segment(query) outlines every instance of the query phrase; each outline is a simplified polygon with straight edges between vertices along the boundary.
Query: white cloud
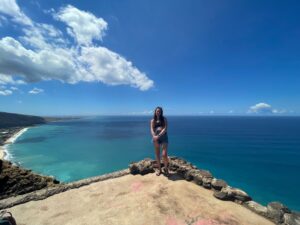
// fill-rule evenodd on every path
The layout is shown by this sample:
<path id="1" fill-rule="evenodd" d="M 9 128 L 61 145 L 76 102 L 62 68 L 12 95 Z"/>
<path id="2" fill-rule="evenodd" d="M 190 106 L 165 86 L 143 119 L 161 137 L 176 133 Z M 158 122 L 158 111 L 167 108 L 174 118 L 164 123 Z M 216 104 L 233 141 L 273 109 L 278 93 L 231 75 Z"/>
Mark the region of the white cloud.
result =
<path id="1" fill-rule="evenodd" d="M 254 105 L 249 108 L 248 113 L 265 114 L 272 114 L 273 112 L 272 106 L 266 103 L 259 103 L 255 105 Z"/>
<path id="2" fill-rule="evenodd" d="M 69 5 L 59 11 L 56 15 L 57 18 L 67 23 L 77 40 L 79 45 L 72 46 L 68 39 L 64 38 L 62 32 L 53 26 L 48 24 L 36 23 L 31 20 L 31 26 L 23 26 L 22 30 L 25 34 L 18 40 L 12 37 L 3 37 L 0 41 L 0 84 L 20 84 L 25 82 L 35 82 L 49 80 L 57 80 L 74 84 L 81 81 L 90 82 L 100 82 L 110 85 L 129 85 L 144 91 L 154 87 L 153 81 L 148 78 L 146 74 L 138 70 L 130 61 L 116 53 L 106 48 L 92 44 L 92 39 L 102 39 L 104 32 L 107 27 L 107 23 L 101 18 L 97 18 L 93 14 L 79 10 L 74 7 Z M 17 5 L 13 11 L 9 15 L 17 17 L 23 14 Z M 14 80 L 14 76 L 18 76 L 24 80 Z M 15 1 L 6 1 L 12 3 L 16 4 Z"/>
<path id="3" fill-rule="evenodd" d="M 18 90 L 18 88 L 13 86 L 9 88 L 12 90 Z"/>
<path id="4" fill-rule="evenodd" d="M 45 9 L 42 11 L 46 14 L 48 14 L 53 15 L 55 12 L 54 8 L 49 8 L 51 9 Z"/>
<path id="5" fill-rule="evenodd" d="M 20 9 L 15 0 L 1 0 L 0 3 L 0 12 L 4 14 L 12 17 L 15 22 L 26 25 L 32 25 L 32 23 L 31 19 L 26 16 Z"/>
<path id="6" fill-rule="evenodd" d="M 1 85 L 0 88 L 0 95 L 5 96 L 11 95 L 13 92 L 11 90 L 7 89 L 7 87 L 3 85 Z"/>
<path id="7" fill-rule="evenodd" d="M 7 96 L 7 95 L 11 95 L 13 92 L 10 90 L 0 90 L 0 95 Z"/>
<path id="8" fill-rule="evenodd" d="M 112 85 L 118 85 L 122 84 L 129 85 L 139 88 L 141 90 L 147 90 L 153 86 L 153 81 L 148 79 L 146 75 L 133 66 L 132 63 L 121 56 L 103 47 L 82 47 L 82 55 L 80 59 L 88 66 L 89 70 L 93 76 L 86 77 L 87 81 L 90 79 L 94 80 L 98 80 L 104 83 Z"/>
<path id="9" fill-rule="evenodd" d="M 14 80 L 11 76 L 2 74 L 0 72 L 0 84 L 25 84 L 25 82 L 21 80 Z M 0 57 L 1 59 L 1 54 Z M 0 51 L 1 53 L 1 49 Z M 1 68 L 0 70 L 1 72 Z"/>
<path id="10" fill-rule="evenodd" d="M 71 5 L 61 8 L 57 14 L 54 14 L 55 18 L 61 21 L 66 23 L 68 27 L 67 31 L 70 35 L 74 37 L 78 44 L 87 45 L 92 44 L 92 39 L 98 40 L 102 40 L 103 37 L 107 28 L 107 23 L 103 18 L 98 18 L 91 13 L 84 11 L 78 9 Z"/>
<path id="11" fill-rule="evenodd" d="M 143 110 L 145 111 L 135 112 L 130 112 L 126 114 L 128 115 L 152 115 L 153 114 L 153 110 Z"/>
<path id="12" fill-rule="evenodd" d="M 62 39 L 62 32 L 51 25 L 38 23 L 35 23 L 35 25 L 30 27 L 26 27 L 22 29 L 25 35 L 20 37 L 20 40 L 29 45 L 35 48 L 40 49 L 52 49 L 53 47 L 66 45 L 67 41 Z"/>
<path id="13" fill-rule="evenodd" d="M 42 89 L 37 88 L 33 88 L 32 90 L 27 93 L 32 94 L 38 94 L 42 92 L 44 92 L 44 90 Z"/>
<path id="14" fill-rule="evenodd" d="M 287 113 L 287 110 L 283 109 L 275 109 L 270 105 L 266 103 L 259 103 L 250 107 L 247 113 L 262 114 L 280 114 Z"/>

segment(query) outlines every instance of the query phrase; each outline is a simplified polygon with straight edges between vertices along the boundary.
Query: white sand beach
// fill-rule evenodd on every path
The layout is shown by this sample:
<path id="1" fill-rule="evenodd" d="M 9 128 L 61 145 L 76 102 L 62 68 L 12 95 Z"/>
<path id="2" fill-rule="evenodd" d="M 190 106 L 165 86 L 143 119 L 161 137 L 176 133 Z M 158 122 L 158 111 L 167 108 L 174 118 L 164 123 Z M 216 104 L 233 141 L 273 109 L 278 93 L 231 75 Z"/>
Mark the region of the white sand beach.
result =
<path id="1" fill-rule="evenodd" d="M 16 141 L 18 137 L 19 137 L 30 128 L 27 127 L 26 128 L 22 128 L 21 130 L 17 132 L 7 140 L 6 139 L 5 144 L 10 144 Z"/>
<path id="2" fill-rule="evenodd" d="M 5 155 L 4 151 L 4 147 L 2 146 L 0 146 L 0 160 L 3 160 L 4 158 L 4 153 Z"/>
<path id="3" fill-rule="evenodd" d="M 169 179 L 163 175 L 157 176 L 153 173 L 142 176 L 138 175 L 135 176 L 130 174 L 117 178 L 102 181 L 54 195 L 43 200 L 37 201 L 32 201 L 6 209 L 12 212 L 16 219 L 18 224 L 27 225 L 48 225 L 55 224 L 74 225 L 72 224 L 81 225 L 85 224 L 94 225 L 134 225 L 205 225 L 227 224 L 236 225 L 271 225 L 273 223 L 240 205 L 230 201 L 221 201 L 213 197 L 213 192 L 188 181 L 178 178 L 176 174 L 171 175 Z"/>
<path id="4" fill-rule="evenodd" d="M 12 136 L 8 139 L 6 140 L 3 146 L 0 146 L 0 159 L 2 160 L 4 159 L 6 154 L 6 150 L 5 145 L 14 143 L 17 139 L 19 137 L 30 128 L 26 127 L 26 128 L 22 128 L 21 130 L 17 132 Z"/>

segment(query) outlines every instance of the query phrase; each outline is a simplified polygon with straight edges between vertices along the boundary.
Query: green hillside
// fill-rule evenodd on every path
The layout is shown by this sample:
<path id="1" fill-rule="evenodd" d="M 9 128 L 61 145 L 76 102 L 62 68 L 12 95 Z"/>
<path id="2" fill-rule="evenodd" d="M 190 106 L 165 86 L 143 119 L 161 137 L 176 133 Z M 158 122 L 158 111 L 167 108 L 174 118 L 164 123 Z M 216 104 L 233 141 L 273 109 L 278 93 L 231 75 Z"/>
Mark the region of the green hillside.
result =
<path id="1" fill-rule="evenodd" d="M 27 115 L 19 114 L 12 113 L 0 112 L 0 128 L 5 128 L 21 126 L 28 126 L 36 124 L 41 124 L 46 123 L 45 119 L 43 117 Z"/>

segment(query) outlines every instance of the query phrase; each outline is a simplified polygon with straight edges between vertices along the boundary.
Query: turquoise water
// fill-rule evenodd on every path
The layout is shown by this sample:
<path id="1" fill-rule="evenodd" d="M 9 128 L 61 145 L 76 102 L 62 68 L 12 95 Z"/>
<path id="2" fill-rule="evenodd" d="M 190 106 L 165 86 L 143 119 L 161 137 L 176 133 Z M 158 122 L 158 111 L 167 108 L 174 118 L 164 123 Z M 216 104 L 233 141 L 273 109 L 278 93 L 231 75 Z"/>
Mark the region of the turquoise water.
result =
<path id="1" fill-rule="evenodd" d="M 215 177 L 226 180 L 231 186 L 240 188 L 244 190 L 257 201 L 265 205 L 271 201 L 279 201 L 285 204 L 293 210 L 300 210 L 300 198 L 298 190 L 300 183 L 299 175 L 300 167 L 300 117 L 223 117 L 219 116 L 179 117 L 168 117 L 169 125 L 169 155 L 175 155 L 183 158 L 191 162 L 200 168 L 207 169 L 211 171 Z M 154 158 L 154 153 L 151 141 L 149 123 L 151 117 L 134 117 L 102 116 L 62 122 L 56 122 L 31 128 L 18 138 L 15 143 L 8 146 L 11 160 L 35 171 L 43 174 L 52 175 L 61 181 L 68 182 L 119 170 L 126 168 L 131 161 L 138 161 L 146 157 Z"/>

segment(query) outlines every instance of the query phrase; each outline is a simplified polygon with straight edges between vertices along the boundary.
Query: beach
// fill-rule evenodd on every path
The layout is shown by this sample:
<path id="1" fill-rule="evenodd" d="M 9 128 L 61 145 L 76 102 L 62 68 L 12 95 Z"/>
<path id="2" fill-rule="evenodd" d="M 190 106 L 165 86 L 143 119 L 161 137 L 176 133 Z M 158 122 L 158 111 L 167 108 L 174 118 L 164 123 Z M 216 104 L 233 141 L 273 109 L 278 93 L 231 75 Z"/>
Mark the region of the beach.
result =
<path id="1" fill-rule="evenodd" d="M 4 150 L 3 146 L 0 146 L 0 160 L 3 160 L 4 158 Z"/>
<path id="2" fill-rule="evenodd" d="M 21 128 L 12 133 L 13 134 L 9 136 L 9 138 L 4 141 L 3 145 L 0 145 L 0 158 L 1 160 L 5 159 L 5 157 L 7 154 L 6 150 L 7 151 L 5 146 L 9 144 L 10 144 L 14 143 L 17 139 L 19 137 L 30 128 L 28 127 L 23 127 L 25 128 Z"/>

